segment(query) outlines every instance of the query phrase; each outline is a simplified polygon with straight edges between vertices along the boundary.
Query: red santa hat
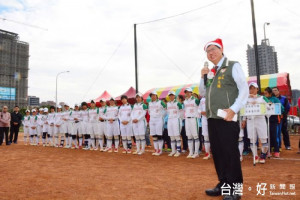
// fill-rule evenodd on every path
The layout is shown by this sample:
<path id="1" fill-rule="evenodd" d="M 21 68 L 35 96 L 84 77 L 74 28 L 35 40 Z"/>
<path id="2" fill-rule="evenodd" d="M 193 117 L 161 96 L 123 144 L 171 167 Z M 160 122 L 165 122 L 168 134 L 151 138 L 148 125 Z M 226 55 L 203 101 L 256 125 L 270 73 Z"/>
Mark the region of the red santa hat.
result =
<path id="1" fill-rule="evenodd" d="M 222 49 L 223 49 L 223 44 L 221 39 L 219 38 L 216 39 L 216 40 L 208 42 L 205 46 L 204 49 L 205 52 L 210 45 L 214 45 Z"/>

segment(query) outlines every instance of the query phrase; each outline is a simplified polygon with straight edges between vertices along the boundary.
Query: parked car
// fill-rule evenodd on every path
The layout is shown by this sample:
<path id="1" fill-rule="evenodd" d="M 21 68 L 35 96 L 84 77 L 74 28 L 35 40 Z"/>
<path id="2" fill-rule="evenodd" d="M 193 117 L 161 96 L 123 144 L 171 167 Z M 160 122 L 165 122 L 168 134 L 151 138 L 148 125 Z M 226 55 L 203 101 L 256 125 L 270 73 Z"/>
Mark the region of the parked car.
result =
<path id="1" fill-rule="evenodd" d="M 288 115 L 287 117 L 288 129 L 294 132 L 295 134 L 298 130 L 297 129 L 297 127 L 300 127 L 300 118 L 296 116 L 292 115 Z"/>

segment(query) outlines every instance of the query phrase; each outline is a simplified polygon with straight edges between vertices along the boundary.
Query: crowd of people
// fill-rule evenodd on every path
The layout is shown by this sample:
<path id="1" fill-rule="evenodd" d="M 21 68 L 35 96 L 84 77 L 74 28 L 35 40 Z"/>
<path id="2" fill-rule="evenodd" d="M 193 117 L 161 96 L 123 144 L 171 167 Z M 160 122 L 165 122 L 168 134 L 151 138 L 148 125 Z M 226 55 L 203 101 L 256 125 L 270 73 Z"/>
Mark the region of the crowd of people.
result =
<path id="1" fill-rule="evenodd" d="M 100 99 L 101 107 L 98 108 L 93 100 L 88 103 L 84 102 L 71 108 L 67 103 L 62 107 L 38 108 L 26 111 L 24 117 L 20 114 L 18 105 L 10 114 L 6 105 L 2 109 L 0 123 L 0 146 L 5 136 L 6 145 L 17 143 L 19 128 L 23 124 L 24 136 L 24 144 L 69 148 L 73 149 L 98 150 L 105 152 L 119 152 L 119 146 L 123 146 L 123 153 L 131 153 L 141 155 L 145 153 L 145 146 L 151 146 L 149 132 L 152 137 L 154 149 L 153 155 L 158 156 L 169 149 L 169 156 L 179 157 L 184 152 L 189 152 L 187 158 L 197 158 L 201 152 L 205 152 L 203 159 L 211 158 L 210 146 L 205 104 L 205 97 L 200 98 L 191 88 L 186 88 L 185 95 L 177 95 L 171 90 L 168 95 L 169 102 L 165 99 L 159 100 L 155 91 L 150 94 L 151 99 L 149 103 L 144 102 L 141 92 L 136 94 L 136 104 L 129 105 L 127 96 L 121 96 L 122 106 L 117 106 L 114 97 L 108 100 Z M 280 95 L 278 88 L 266 88 L 262 97 L 258 93 L 258 85 L 254 82 L 249 84 L 249 94 L 248 103 L 282 103 L 282 116 L 271 116 L 269 125 L 270 133 L 271 151 L 268 150 L 268 143 L 267 124 L 264 116 L 246 117 L 241 118 L 241 128 L 239 142 L 240 158 L 241 162 L 244 155 L 248 155 L 251 149 L 255 158 L 255 163 L 264 163 L 268 152 L 273 152 L 276 158 L 280 157 L 281 145 L 281 132 L 283 136 L 285 149 L 291 150 L 287 126 L 287 116 L 290 106 L 286 97 Z M 261 155 L 256 154 L 260 141 L 261 147 Z M 136 150 L 132 152 L 132 143 L 136 143 Z"/>

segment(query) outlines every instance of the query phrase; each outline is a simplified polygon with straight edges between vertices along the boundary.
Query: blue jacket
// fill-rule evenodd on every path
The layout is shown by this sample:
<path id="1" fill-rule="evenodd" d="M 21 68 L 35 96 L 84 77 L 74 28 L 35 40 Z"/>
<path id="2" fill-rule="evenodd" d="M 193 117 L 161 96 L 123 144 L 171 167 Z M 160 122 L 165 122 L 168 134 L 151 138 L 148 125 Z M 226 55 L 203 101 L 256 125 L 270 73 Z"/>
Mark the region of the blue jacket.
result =
<path id="1" fill-rule="evenodd" d="M 281 96 L 281 95 L 277 98 L 279 99 L 281 103 L 284 108 L 283 116 L 284 115 L 285 116 L 289 113 L 290 109 L 290 105 L 288 100 L 285 96 Z"/>

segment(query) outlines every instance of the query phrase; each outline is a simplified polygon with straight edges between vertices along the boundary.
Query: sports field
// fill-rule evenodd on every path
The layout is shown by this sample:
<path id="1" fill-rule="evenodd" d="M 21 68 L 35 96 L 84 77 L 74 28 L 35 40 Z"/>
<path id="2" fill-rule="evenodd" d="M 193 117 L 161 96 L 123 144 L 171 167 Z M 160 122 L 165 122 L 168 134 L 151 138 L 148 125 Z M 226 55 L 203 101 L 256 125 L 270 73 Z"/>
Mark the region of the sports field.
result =
<path id="1" fill-rule="evenodd" d="M 142 156 L 118 153 L 106 153 L 98 151 L 89 151 L 37 146 L 27 146 L 23 145 L 21 133 L 19 143 L 0 147 L 0 199 L 116 199 L 120 200 L 127 199 L 220 199 L 222 197 L 209 197 L 205 195 L 204 190 L 213 186 L 217 183 L 217 179 L 212 159 L 208 160 L 202 160 L 203 155 L 196 159 L 188 159 L 183 155 L 177 158 L 167 156 L 167 152 L 157 157 L 151 155 L 152 149 L 147 149 L 147 153 Z M 300 154 L 297 155 L 299 136 L 291 136 L 292 151 L 283 150 L 280 159 L 273 159 L 267 160 L 266 164 L 257 164 L 254 168 L 251 155 L 245 156 L 242 165 L 244 180 L 244 192 L 243 199 L 299 199 L 300 193 Z M 258 183 L 266 183 L 266 190 L 260 190 L 261 193 L 265 192 L 265 196 L 257 195 L 256 187 Z M 290 192 L 297 195 L 270 195 L 270 193 Z"/>

